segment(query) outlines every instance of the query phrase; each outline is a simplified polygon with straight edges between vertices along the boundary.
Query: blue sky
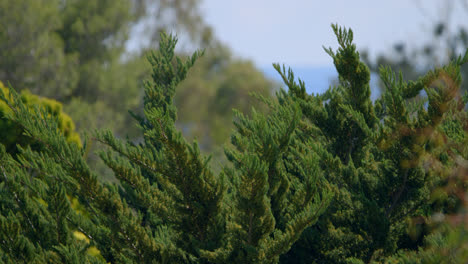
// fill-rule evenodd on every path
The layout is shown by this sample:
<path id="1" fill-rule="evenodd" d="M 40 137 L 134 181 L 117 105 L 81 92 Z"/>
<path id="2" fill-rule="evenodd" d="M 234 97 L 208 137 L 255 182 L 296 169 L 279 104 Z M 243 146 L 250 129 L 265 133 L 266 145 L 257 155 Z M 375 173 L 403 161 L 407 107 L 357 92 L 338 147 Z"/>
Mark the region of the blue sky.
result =
<path id="1" fill-rule="evenodd" d="M 389 1 L 377 0 L 319 0 L 239 0 L 233 1 L 211 0 L 202 0 L 204 18 L 214 27 L 215 33 L 220 39 L 231 47 L 237 55 L 251 59 L 260 67 L 276 62 L 299 66 L 320 66 L 332 65 L 330 58 L 323 52 L 322 45 L 336 47 L 336 42 L 330 27 L 330 23 L 337 23 L 353 29 L 356 43 L 361 49 L 368 48 L 372 55 L 390 49 L 395 42 L 402 41 L 409 43 L 419 43 L 430 34 L 432 23 L 452 12 L 458 15 L 451 21 L 454 26 L 461 16 L 467 14 L 462 11 L 458 0 L 393 0 Z M 451 11 L 446 9 L 447 3 L 453 3 Z"/>
<path id="2" fill-rule="evenodd" d="M 305 80 L 309 92 L 321 92 L 328 87 L 328 82 L 335 74 L 331 58 L 324 52 L 322 46 L 336 48 L 337 44 L 330 25 L 336 23 L 353 29 L 356 44 L 360 50 L 367 49 L 371 58 L 382 52 L 389 51 L 396 42 L 403 42 L 413 46 L 423 43 L 431 37 L 432 25 L 440 19 L 452 16 L 451 24 L 453 28 L 464 21 L 468 11 L 460 4 L 461 0 L 393 0 L 389 1 L 377 0 L 288 0 L 239 0 L 233 1 L 211 0 L 202 0 L 202 11 L 207 22 L 212 25 L 218 38 L 232 48 L 235 55 L 242 58 L 250 59 L 269 76 L 273 78 L 277 76 L 271 66 L 274 61 L 292 67 L 298 76 Z"/>

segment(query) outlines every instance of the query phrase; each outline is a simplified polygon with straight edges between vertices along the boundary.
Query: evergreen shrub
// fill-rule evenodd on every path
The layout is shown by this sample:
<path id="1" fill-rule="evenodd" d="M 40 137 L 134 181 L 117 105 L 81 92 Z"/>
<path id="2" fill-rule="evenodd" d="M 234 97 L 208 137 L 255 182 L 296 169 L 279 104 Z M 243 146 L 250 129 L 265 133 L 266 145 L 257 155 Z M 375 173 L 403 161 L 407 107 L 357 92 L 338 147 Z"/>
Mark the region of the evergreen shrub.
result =
<path id="1" fill-rule="evenodd" d="M 118 180 L 118 184 L 103 183 L 86 162 L 86 139 L 82 147 L 70 141 L 62 131 L 60 120 L 42 106 L 32 108 L 11 88 L 0 96 L 9 109 L 3 117 L 23 131 L 32 144 L 19 144 L 15 156 L 0 144 L 0 261 L 4 263 L 361 263 L 441 263 L 463 263 L 467 255 L 466 226 L 455 219 L 466 219 L 467 160 L 468 156 L 466 102 L 458 92 L 461 81 L 459 67 L 468 60 L 466 55 L 441 68 L 437 68 L 415 81 L 407 82 L 387 68 L 381 68 L 381 77 L 387 88 L 381 98 L 373 102 L 370 98 L 370 71 L 361 60 L 354 44 L 352 31 L 332 25 L 339 42 L 339 50 L 325 49 L 333 59 L 339 75 L 339 83 L 323 94 L 307 94 L 304 82 L 296 80 L 292 71 L 274 64 L 288 89 L 278 92 L 275 100 L 256 95 L 269 109 L 265 115 L 253 109 L 249 115 L 234 111 L 235 130 L 225 153 L 229 163 L 217 175 L 210 169 L 210 157 L 201 156 L 197 142 L 188 143 L 176 128 L 177 110 L 173 102 L 177 87 L 201 53 L 197 52 L 185 60 L 174 55 L 177 39 L 162 33 L 159 50 L 148 57 L 152 67 L 152 80 L 145 83 L 144 108 L 143 115 L 132 113 L 139 126 L 143 140 L 139 143 L 118 139 L 108 130 L 94 132 L 94 138 L 107 146 L 98 154 Z"/>

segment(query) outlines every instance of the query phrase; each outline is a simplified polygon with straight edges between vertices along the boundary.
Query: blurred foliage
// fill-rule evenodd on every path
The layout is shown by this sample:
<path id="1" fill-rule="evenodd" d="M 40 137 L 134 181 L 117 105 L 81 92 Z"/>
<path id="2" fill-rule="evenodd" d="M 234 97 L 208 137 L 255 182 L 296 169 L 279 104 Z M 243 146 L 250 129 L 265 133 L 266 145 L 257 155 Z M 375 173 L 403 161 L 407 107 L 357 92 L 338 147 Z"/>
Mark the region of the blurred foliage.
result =
<path id="1" fill-rule="evenodd" d="M 461 8 L 468 16 L 468 6 L 465 1 L 456 0 L 437 3 L 442 6 L 438 10 L 447 10 L 447 15 L 439 15 L 436 21 L 432 21 L 428 28 L 432 29 L 427 33 L 430 37 L 427 42 L 415 46 L 401 41 L 394 44 L 392 50 L 379 54 L 375 60 L 371 60 L 367 51 L 362 51 L 363 59 L 373 72 L 378 73 L 379 69 L 382 65 L 389 66 L 396 72 L 402 71 L 404 80 L 416 80 L 420 75 L 436 66 L 440 66 L 446 64 L 455 59 L 468 48 L 468 23 L 463 22 L 454 29 L 452 29 L 453 15 L 453 8 Z M 461 87 L 462 94 L 468 90 L 468 65 L 461 66 L 461 73 L 463 81 Z M 381 83 L 380 88 L 385 89 Z"/>
<path id="2" fill-rule="evenodd" d="M 81 141 L 79 135 L 75 131 L 75 125 L 71 118 L 62 110 L 62 104 L 54 100 L 40 97 L 33 94 L 26 90 L 23 90 L 20 95 L 20 99 L 25 105 L 31 109 L 38 107 L 44 108 L 47 114 L 54 118 L 57 118 L 58 129 L 62 132 L 68 142 L 72 142 L 81 147 Z M 24 133 L 24 129 L 17 124 L 10 121 L 7 117 L 12 111 L 8 105 L 4 102 L 0 100 L 0 143 L 4 145 L 7 152 L 11 154 L 17 154 L 17 144 L 23 147 L 30 145 L 35 148 L 33 142 L 29 136 Z M 5 94 L 8 99 L 9 96 L 9 91 L 0 81 L 0 90 Z"/>
<path id="3" fill-rule="evenodd" d="M 237 109 L 243 113 L 249 115 L 253 107 L 258 111 L 265 113 L 267 109 L 264 104 L 260 104 L 255 95 L 266 97 L 272 96 L 276 84 L 266 79 L 262 73 L 258 71 L 252 63 L 248 61 L 233 59 L 228 49 L 219 45 L 212 50 L 208 49 L 178 88 L 178 92 L 175 96 L 175 103 L 178 109 L 178 126 L 189 139 L 197 139 L 202 151 L 213 153 L 214 161 L 224 161 L 223 144 L 227 144 L 230 135 L 234 127 L 232 123 L 232 109 Z"/>
<path id="4" fill-rule="evenodd" d="M 177 31 L 186 50 L 209 47 L 209 52 L 184 83 L 182 91 L 175 100 L 179 109 L 179 125 L 190 138 L 198 137 L 204 151 L 212 151 L 214 144 L 227 141 L 231 127 L 231 108 L 235 107 L 247 111 L 250 105 L 259 105 L 247 95 L 252 91 L 268 96 L 272 94 L 273 85 L 249 61 L 239 61 L 230 55 L 229 49 L 216 40 L 211 29 L 202 19 L 199 0 L 102 0 L 98 1 L 76 0 L 0 0 L 0 80 L 11 83 L 17 90 L 29 89 L 32 93 L 59 100 L 75 122 L 80 133 L 90 128 L 94 129 L 109 128 L 117 135 L 140 141 L 133 120 L 126 110 L 141 113 L 141 102 L 143 95 L 143 80 L 150 77 L 149 68 L 145 57 L 148 50 L 157 47 L 160 31 Z M 90 160 L 93 167 L 103 167 L 91 150 Z M 189 53 L 181 49 L 179 54 Z"/>

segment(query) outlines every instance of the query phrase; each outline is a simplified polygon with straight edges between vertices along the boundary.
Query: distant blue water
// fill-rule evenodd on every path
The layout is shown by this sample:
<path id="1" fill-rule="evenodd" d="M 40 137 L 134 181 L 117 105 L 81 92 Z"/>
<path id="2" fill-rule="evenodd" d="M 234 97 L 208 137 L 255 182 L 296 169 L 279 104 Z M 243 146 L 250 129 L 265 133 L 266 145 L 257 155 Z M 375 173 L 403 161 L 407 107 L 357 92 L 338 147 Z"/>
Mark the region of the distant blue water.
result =
<path id="1" fill-rule="evenodd" d="M 337 73 L 334 67 L 296 67 L 292 66 L 291 69 L 293 70 L 296 80 L 300 79 L 304 81 L 306 86 L 306 90 L 309 94 L 312 93 L 322 93 L 326 91 L 329 87 L 331 81 L 337 78 Z M 272 66 L 268 67 L 260 68 L 265 74 L 266 76 L 283 84 L 283 82 L 280 76 Z"/>
<path id="2" fill-rule="evenodd" d="M 336 70 L 333 66 L 327 67 L 298 67 L 292 66 L 291 69 L 293 70 L 295 78 L 303 80 L 305 82 L 306 90 L 309 94 L 313 93 L 317 94 L 318 93 L 320 94 L 326 91 L 331 85 L 332 81 L 337 80 L 338 76 Z M 261 67 L 260 70 L 268 77 L 282 84 L 282 87 L 286 88 L 280 76 L 272 66 L 268 67 Z M 378 77 L 376 74 L 371 74 L 371 97 L 373 101 L 380 95 L 379 89 L 377 89 L 377 85 Z"/>

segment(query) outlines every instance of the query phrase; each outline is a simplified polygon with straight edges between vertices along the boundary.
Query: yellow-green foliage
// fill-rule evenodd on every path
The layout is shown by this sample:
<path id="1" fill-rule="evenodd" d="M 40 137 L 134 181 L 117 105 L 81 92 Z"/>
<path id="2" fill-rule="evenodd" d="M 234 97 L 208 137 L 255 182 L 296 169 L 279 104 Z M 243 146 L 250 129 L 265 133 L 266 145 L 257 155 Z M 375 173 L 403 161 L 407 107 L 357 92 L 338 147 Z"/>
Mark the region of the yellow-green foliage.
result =
<path id="1" fill-rule="evenodd" d="M 47 112 L 53 116 L 58 118 L 60 131 L 64 134 L 68 142 L 73 142 L 79 146 L 81 146 L 81 141 L 79 135 L 75 131 L 75 125 L 71 117 L 62 111 L 62 104 L 59 102 L 51 99 L 45 98 L 32 94 L 28 91 L 25 90 L 21 92 L 20 97 L 23 103 L 32 109 L 36 106 L 45 108 Z M 22 128 L 16 124 L 5 118 L 5 114 L 12 110 L 3 102 L 0 102 L 0 143 L 4 145 L 8 152 L 16 152 L 16 144 L 19 144 L 23 146 L 30 144 L 28 137 L 23 132 Z M 0 81 L 0 88 L 7 96 L 9 93 L 8 89 Z"/>

